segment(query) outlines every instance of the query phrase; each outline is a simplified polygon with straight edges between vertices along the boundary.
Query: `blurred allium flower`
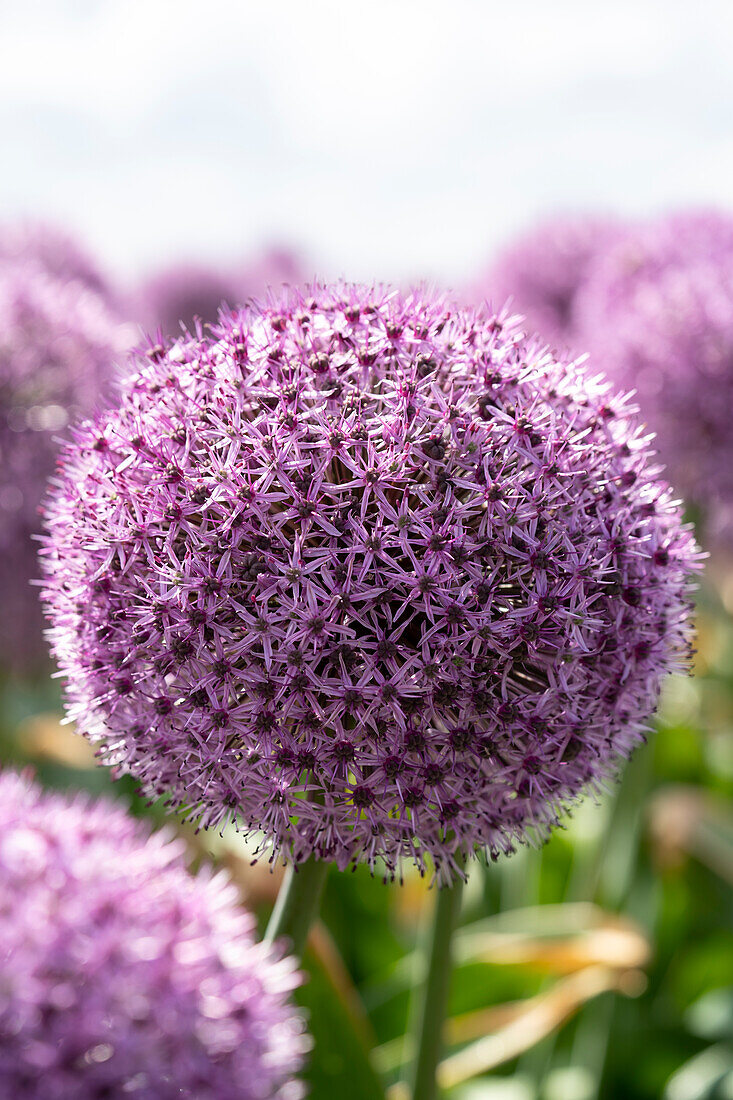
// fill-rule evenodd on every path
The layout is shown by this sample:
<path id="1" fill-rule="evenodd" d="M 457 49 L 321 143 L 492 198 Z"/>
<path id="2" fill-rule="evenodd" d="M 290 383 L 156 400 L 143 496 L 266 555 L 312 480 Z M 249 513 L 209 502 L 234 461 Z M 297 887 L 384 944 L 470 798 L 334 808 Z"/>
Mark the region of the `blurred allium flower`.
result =
<path id="1" fill-rule="evenodd" d="M 480 284 L 480 293 L 498 308 L 511 296 L 511 308 L 525 317 L 525 328 L 557 347 L 564 348 L 574 344 L 576 296 L 596 255 L 604 251 L 620 232 L 619 226 L 611 220 L 597 217 L 566 216 L 542 223 L 507 247 Z"/>
<path id="2" fill-rule="evenodd" d="M 72 236 L 54 226 L 41 222 L 27 222 L 0 224 L 0 262 L 32 262 L 43 268 L 48 274 L 64 281 L 79 281 L 106 296 L 110 290 L 108 281 L 93 259 Z"/>
<path id="3" fill-rule="evenodd" d="M 48 478 L 53 473 L 58 436 L 69 420 L 93 410 L 98 403 L 105 380 L 109 380 L 130 336 L 113 316 L 102 298 L 80 282 L 63 283 L 33 263 L 0 264 L 0 592 L 4 609 L 0 626 L 0 662 L 20 667 L 42 659 L 46 652 L 37 592 L 30 588 L 30 580 L 38 575 L 37 547 L 31 536 L 40 529 L 39 506 Z"/>
<path id="4" fill-rule="evenodd" d="M 221 876 L 202 872 L 194 878 L 187 872 L 180 843 L 147 831 L 111 804 L 45 794 L 21 776 L 6 772 L 0 780 L 0 1096 L 8 1100 L 95 1100 L 127 1096 L 147 1100 L 189 1097 L 199 1100 L 296 1100 L 303 1092 L 292 1076 L 300 1067 L 306 1043 L 300 1018 L 287 1000 L 299 980 L 292 963 L 253 941 L 253 919 L 236 905 L 236 889 Z"/>
<path id="5" fill-rule="evenodd" d="M 493 856 L 534 830 L 544 835 L 563 805 L 607 777 L 643 736 L 664 672 L 684 664 L 688 646 L 688 572 L 697 553 L 625 403 L 575 364 L 555 360 L 504 321 L 450 308 L 444 300 L 346 286 L 291 295 L 269 308 L 225 316 L 212 337 L 152 347 L 121 393 L 119 408 L 78 429 L 49 506 L 45 569 L 53 642 L 79 728 L 101 746 L 101 757 L 212 826 L 238 817 L 288 859 L 366 860 L 433 857 L 442 880 L 450 879 L 456 854 L 484 846 Z"/>
<path id="6" fill-rule="evenodd" d="M 139 291 L 137 310 L 147 331 L 157 331 L 175 337 L 179 336 L 183 325 L 193 331 L 195 318 L 199 318 L 204 324 L 216 322 L 221 304 L 231 307 L 239 306 L 253 296 L 263 296 L 269 286 L 276 287 L 299 279 L 299 263 L 295 256 L 284 250 L 272 249 L 248 266 L 234 267 L 222 270 L 197 263 L 181 263 L 159 272 L 150 278 Z"/>
<path id="7" fill-rule="evenodd" d="M 695 211 L 667 217 L 631 232 L 596 262 L 586 285 L 578 297 L 577 312 L 584 347 L 593 353 L 593 362 L 626 389 L 636 389 L 641 410 L 658 437 L 660 457 L 667 464 L 671 481 L 704 515 L 706 535 L 733 543 L 733 462 L 731 458 L 731 411 L 733 407 L 733 216 Z"/>

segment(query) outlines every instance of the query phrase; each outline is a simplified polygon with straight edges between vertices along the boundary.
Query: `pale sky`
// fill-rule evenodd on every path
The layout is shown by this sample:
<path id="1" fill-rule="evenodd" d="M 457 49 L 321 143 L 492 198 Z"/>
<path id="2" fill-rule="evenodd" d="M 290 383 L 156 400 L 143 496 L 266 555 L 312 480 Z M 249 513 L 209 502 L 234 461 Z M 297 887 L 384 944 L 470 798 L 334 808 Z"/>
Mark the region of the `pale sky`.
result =
<path id="1" fill-rule="evenodd" d="M 461 282 L 484 263 L 494 246 L 544 212 L 584 208 L 635 214 L 694 202 L 733 206 L 733 2 L 668 0 L 359 0 L 205 0 L 0 0 L 0 214 L 42 215 L 77 229 L 111 267 L 128 276 L 180 256 L 210 259 L 236 257 L 269 242 L 297 244 L 317 275 Z"/>

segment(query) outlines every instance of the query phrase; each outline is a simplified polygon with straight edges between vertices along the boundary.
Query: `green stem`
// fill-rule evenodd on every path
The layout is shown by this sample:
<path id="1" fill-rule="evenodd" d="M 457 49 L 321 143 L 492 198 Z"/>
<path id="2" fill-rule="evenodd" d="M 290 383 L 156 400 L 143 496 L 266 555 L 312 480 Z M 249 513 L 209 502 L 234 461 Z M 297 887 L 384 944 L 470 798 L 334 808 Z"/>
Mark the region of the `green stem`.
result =
<path id="1" fill-rule="evenodd" d="M 451 939 L 460 911 L 463 882 L 458 878 L 452 886 L 438 889 L 428 939 L 426 943 L 427 972 L 422 975 L 413 995 L 414 1001 L 413 1019 L 414 1023 L 415 1056 L 408 1083 L 413 1100 L 435 1100 L 437 1093 L 436 1074 L 441 1052 L 441 1042 L 452 968 Z"/>
<path id="2" fill-rule="evenodd" d="M 297 867 L 288 866 L 266 932 L 266 942 L 270 943 L 279 938 L 288 938 L 294 955 L 301 958 L 310 926 L 318 912 L 322 890 L 330 864 L 312 857 Z"/>

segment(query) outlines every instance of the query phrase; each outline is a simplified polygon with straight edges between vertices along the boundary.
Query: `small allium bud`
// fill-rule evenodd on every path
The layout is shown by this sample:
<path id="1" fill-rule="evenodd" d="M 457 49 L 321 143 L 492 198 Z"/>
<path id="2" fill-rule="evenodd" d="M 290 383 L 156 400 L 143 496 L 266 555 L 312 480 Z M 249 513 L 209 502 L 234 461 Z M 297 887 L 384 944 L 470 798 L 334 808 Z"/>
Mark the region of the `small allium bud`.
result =
<path id="1" fill-rule="evenodd" d="M 575 217 L 567 216 L 542 223 L 506 247 L 490 270 L 475 288 L 496 307 L 511 297 L 511 309 L 523 315 L 525 328 L 556 347 L 565 348 L 570 346 L 581 352 L 584 348 L 575 346 L 575 323 L 576 297 L 597 254 L 602 253 L 621 232 L 619 225 L 610 220 L 596 217 Z"/>
<path id="2" fill-rule="evenodd" d="M 0 783 L 0 1093 L 14 1100 L 121 1098 L 223 1100 L 298 1100 L 304 1093 L 295 1078 L 308 1045 L 300 1017 L 287 999 L 299 982 L 293 963 L 253 940 L 254 921 L 237 903 L 236 889 L 222 876 L 203 871 L 193 878 L 186 869 L 181 842 L 153 834 L 111 804 L 45 794 L 21 776 L 6 771 Z"/>
<path id="3" fill-rule="evenodd" d="M 70 420 L 91 412 L 100 402 L 105 383 L 111 380 L 116 362 L 126 353 L 131 334 L 114 317 L 104 300 L 81 282 L 62 283 L 33 262 L 0 263 L 0 604 L 0 663 L 28 672 L 46 656 L 37 594 L 30 586 L 37 573 L 35 537 L 41 525 L 39 508 L 48 478 L 53 472 L 58 439 Z M 100 434 L 92 444 L 99 448 L 106 443 Z"/>
<path id="4" fill-rule="evenodd" d="M 733 460 L 731 418 L 733 407 L 733 216 L 696 211 L 672 215 L 633 230 L 596 261 L 576 303 L 579 340 L 592 355 L 594 365 L 606 371 L 622 388 L 634 388 L 645 419 L 657 436 L 658 451 L 674 485 L 702 517 L 705 538 L 729 551 L 733 545 Z"/>
<path id="5" fill-rule="evenodd" d="M 45 590 L 55 652 L 66 679 L 71 714 L 107 760 L 209 826 L 236 819 L 287 859 L 382 860 L 394 871 L 401 857 L 431 856 L 443 881 L 455 872 L 457 853 L 508 851 L 530 832 L 545 834 L 563 806 L 608 777 L 643 737 L 664 674 L 687 659 L 689 578 L 697 553 L 624 400 L 577 366 L 524 341 L 514 323 L 453 308 L 443 299 L 342 286 L 289 295 L 272 308 L 225 315 L 210 338 L 183 338 L 124 382 L 117 408 L 80 427 L 65 456 L 49 508 Z M 113 657 L 119 654 L 135 687 L 131 694 L 109 691 Z M 332 397 L 313 358 L 326 357 L 340 394 Z M 170 658 L 173 637 L 190 639 L 195 651 L 179 662 Z M 282 428 L 277 410 L 287 407 L 297 414 L 296 428 Z M 191 501 L 191 484 L 210 489 L 205 503 Z M 189 428 L 186 444 L 171 438 L 173 424 Z M 173 483 L 165 473 L 172 461 L 184 475 Z M 249 351 L 244 369 L 235 350 L 244 341 Z M 92 446 L 101 432 L 110 443 L 102 452 Z M 650 643 L 643 662 L 634 656 L 641 641 Z M 213 575 L 222 583 L 214 594 L 204 582 Z M 252 572 L 253 554 L 267 570 Z M 145 449 L 131 442 L 142 431 Z M 492 404 L 480 401 L 491 385 Z"/>

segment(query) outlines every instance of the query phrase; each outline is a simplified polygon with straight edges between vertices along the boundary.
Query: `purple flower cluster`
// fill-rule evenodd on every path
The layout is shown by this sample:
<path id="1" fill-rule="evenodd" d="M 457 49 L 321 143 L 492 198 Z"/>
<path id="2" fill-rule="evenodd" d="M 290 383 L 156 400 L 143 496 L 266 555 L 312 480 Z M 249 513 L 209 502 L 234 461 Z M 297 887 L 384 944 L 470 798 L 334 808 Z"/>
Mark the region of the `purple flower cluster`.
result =
<path id="1" fill-rule="evenodd" d="M 148 331 L 159 331 L 172 336 L 179 335 L 183 326 L 193 331 L 196 318 L 206 324 L 216 322 L 221 305 L 234 307 L 254 296 L 264 295 L 268 287 L 278 287 L 282 284 L 299 281 L 299 263 L 295 256 L 284 250 L 274 249 L 265 253 L 257 260 L 248 265 L 228 269 L 212 268 L 200 263 L 182 263 L 163 270 L 152 276 L 139 291 L 137 311 Z"/>
<path id="2" fill-rule="evenodd" d="M 79 281 L 107 297 L 110 291 L 108 280 L 91 257 L 72 236 L 53 226 L 40 222 L 21 222 L 0 225 L 0 263 L 33 262 L 49 274 L 65 282 Z"/>
<path id="3" fill-rule="evenodd" d="M 617 222 L 599 217 L 577 217 L 567 216 L 542 223 L 507 247 L 480 284 L 481 294 L 498 307 L 511 297 L 511 307 L 523 315 L 527 329 L 556 347 L 574 346 L 576 297 L 596 256 L 604 251 L 621 232 Z"/>
<path id="4" fill-rule="evenodd" d="M 303 1091 L 292 1075 L 299 1070 L 307 1043 L 300 1017 L 287 1001 L 298 981 L 294 963 L 253 942 L 253 919 L 237 906 L 235 888 L 221 877 L 202 872 L 195 878 L 186 871 L 180 843 L 152 834 L 111 804 L 44 794 L 20 775 L 6 773 L 0 777 L 0 1094 L 5 1100 L 109 1100 L 128 1096 L 137 1100 L 171 1100 L 185 1096 L 203 1100 L 298 1100 Z"/>
<path id="5" fill-rule="evenodd" d="M 733 541 L 733 454 L 731 426 L 733 403 L 733 217 L 719 213 L 695 211 L 669 216 L 631 231 L 598 260 L 577 300 L 577 321 L 583 347 L 592 352 L 594 364 L 608 373 L 621 387 L 636 389 L 641 410 L 658 437 L 659 451 L 675 486 L 702 512 L 706 536 L 730 546 Z"/>
<path id="6" fill-rule="evenodd" d="M 576 365 L 524 340 L 515 322 L 451 307 L 444 299 L 339 285 L 286 295 L 277 305 L 225 315 L 211 335 L 151 347 L 120 393 L 119 407 L 81 426 L 67 449 L 48 511 L 44 557 L 51 635 L 78 728 L 100 746 L 101 760 L 139 777 L 149 795 L 163 795 L 210 827 L 237 819 L 288 860 L 383 861 L 391 874 L 404 857 L 421 864 L 429 852 L 442 882 L 456 872 L 457 856 L 483 848 L 493 857 L 529 835 L 545 835 L 564 806 L 608 777 L 643 737 L 664 674 L 687 658 L 689 577 L 697 552 L 624 399 Z"/>
<path id="7" fill-rule="evenodd" d="M 69 421 L 94 410 L 116 364 L 129 346 L 129 332 L 121 325 L 100 296 L 81 282 L 62 283 L 33 261 L 0 264 L 0 597 L 4 606 L 0 628 L 0 662 L 26 669 L 45 657 L 38 597 L 29 584 L 38 573 L 34 536 L 40 527 L 39 506 L 54 466 L 58 437 Z"/>

